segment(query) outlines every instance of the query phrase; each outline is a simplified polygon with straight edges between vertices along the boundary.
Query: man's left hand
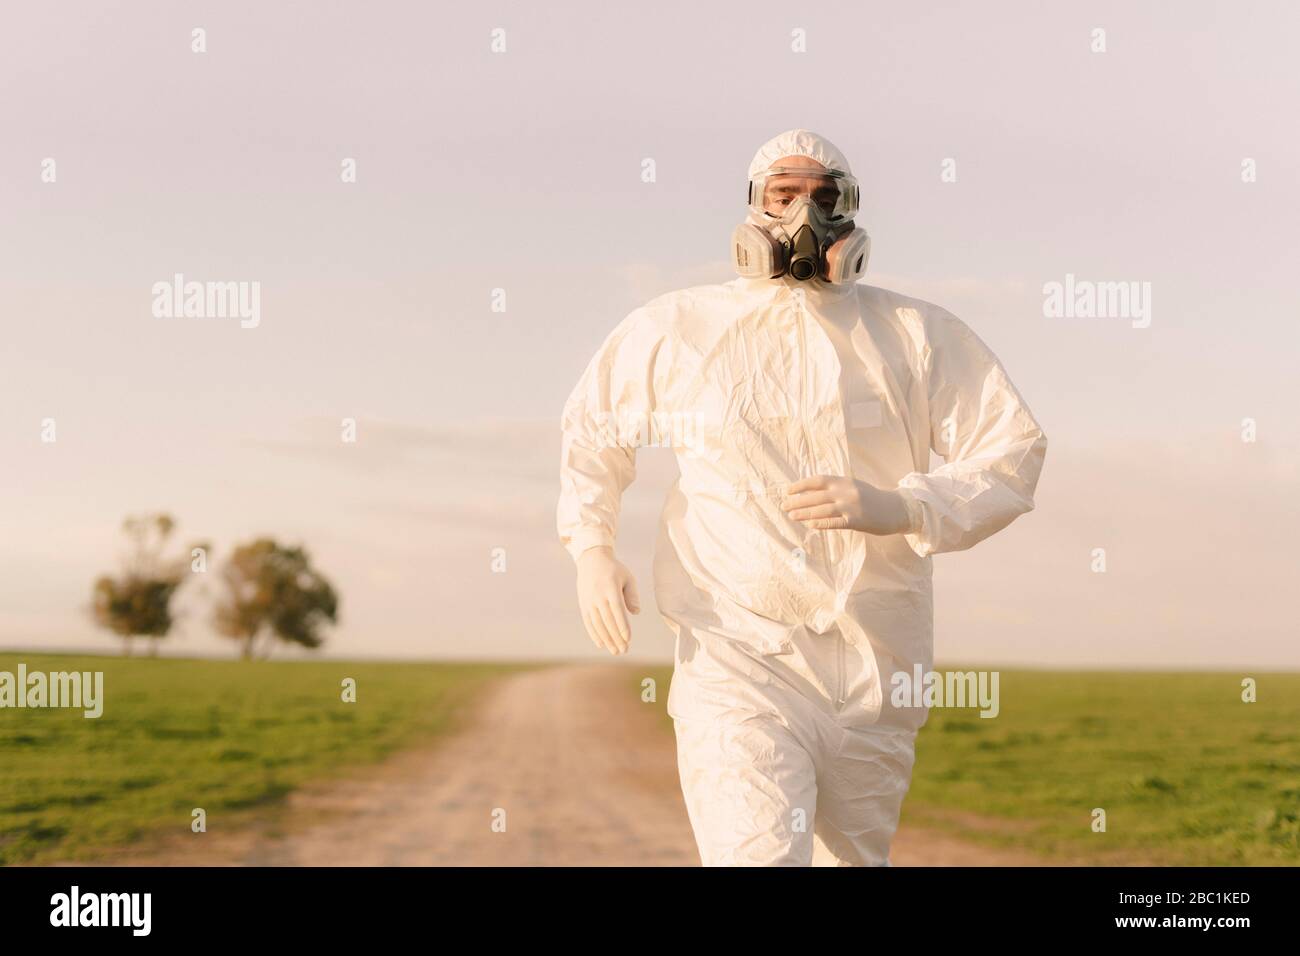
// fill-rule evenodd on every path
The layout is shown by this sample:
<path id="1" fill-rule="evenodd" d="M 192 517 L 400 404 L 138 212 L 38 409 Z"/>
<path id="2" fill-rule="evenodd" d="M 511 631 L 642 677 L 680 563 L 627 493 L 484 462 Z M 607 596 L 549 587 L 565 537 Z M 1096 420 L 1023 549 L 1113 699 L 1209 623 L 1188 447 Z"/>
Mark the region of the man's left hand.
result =
<path id="1" fill-rule="evenodd" d="M 797 481 L 789 487 L 782 506 L 790 517 L 818 530 L 854 530 L 876 535 L 890 535 L 910 531 L 911 518 L 901 494 L 896 491 L 879 489 L 862 481 L 836 476 L 815 476 Z"/>

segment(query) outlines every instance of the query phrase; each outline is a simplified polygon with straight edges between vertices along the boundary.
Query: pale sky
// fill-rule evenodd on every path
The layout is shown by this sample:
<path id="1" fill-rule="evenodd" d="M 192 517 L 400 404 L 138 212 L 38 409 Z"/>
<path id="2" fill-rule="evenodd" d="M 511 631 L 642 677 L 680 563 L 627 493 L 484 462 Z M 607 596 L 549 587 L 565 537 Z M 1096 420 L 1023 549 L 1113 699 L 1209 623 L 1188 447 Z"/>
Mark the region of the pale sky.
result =
<path id="1" fill-rule="evenodd" d="M 874 238 L 867 281 L 935 301 L 964 319 L 999 355 L 1050 437 L 1036 511 L 972 552 L 935 558 L 939 661 L 1083 667 L 1300 668 L 1292 605 L 1300 471 L 1300 299 L 1294 277 L 1300 256 L 1300 137 L 1292 114 L 1300 96 L 1300 9 L 1293 3 L 904 4 L 495 4 L 484 10 L 420 3 L 85 3 L 16 7 L 0 37 L 0 648 L 116 649 L 86 615 L 92 579 L 115 566 L 125 514 L 168 509 L 182 537 L 211 539 L 218 565 L 236 543 L 261 532 L 304 544 L 342 592 L 342 622 L 327 641 L 330 656 L 596 658 L 575 610 L 571 563 L 554 538 L 559 409 L 607 330 L 650 297 L 682 286 L 730 279 L 726 241 L 743 211 L 746 166 L 759 143 L 793 125 L 822 132 L 846 152 L 863 187 L 862 224 Z M 644 453 L 619 544 L 650 606 L 636 623 L 635 656 L 667 660 L 671 638 L 649 602 L 651 537 L 673 464 L 663 453 Z M 173 277 L 261 283 L 261 325 L 243 330 L 236 319 L 155 319 L 151 287 Z M 1152 283 L 1152 323 L 1043 317 L 1043 285 L 1066 278 Z M 207 605 L 195 581 L 171 653 L 234 654 L 207 626 Z M 342 418 L 358 420 L 357 444 L 340 442 Z M 194 27 L 206 29 L 207 53 L 190 52 Z M 57 442 L 40 442 L 45 418 L 56 419 Z M 506 549 L 507 572 L 491 572 L 495 547 Z M 1243 418 L 1257 422 L 1257 441 L 1241 441 Z M 1090 570 L 1095 548 L 1106 549 L 1106 573 Z M 506 290 L 506 312 L 490 310 L 494 288 Z M 505 53 L 490 52 L 494 28 L 505 30 Z M 357 182 L 340 181 L 346 158 L 356 160 Z M 1243 160 L 1254 160 L 1258 181 L 1242 182 Z"/>

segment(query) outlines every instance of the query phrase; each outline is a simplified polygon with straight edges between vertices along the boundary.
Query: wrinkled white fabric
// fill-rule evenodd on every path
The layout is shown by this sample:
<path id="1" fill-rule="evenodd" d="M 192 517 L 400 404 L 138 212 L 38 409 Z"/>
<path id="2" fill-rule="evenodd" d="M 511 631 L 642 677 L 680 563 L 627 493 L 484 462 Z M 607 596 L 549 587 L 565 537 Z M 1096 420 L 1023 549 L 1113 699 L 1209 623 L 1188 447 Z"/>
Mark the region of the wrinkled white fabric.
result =
<path id="1" fill-rule="evenodd" d="M 704 865 L 887 865 L 889 848 L 909 782 L 914 756 L 913 715 L 891 709 L 888 699 L 884 719 L 868 720 L 868 701 L 875 689 L 875 670 L 870 651 L 846 642 L 837 629 L 822 635 L 800 628 L 786 654 L 756 655 L 744 644 L 684 626 L 679 630 L 676 665 L 668 702 L 677 735 L 680 778 L 688 812 Z"/>
<path id="2" fill-rule="evenodd" d="M 846 158 L 840 150 L 822 136 L 804 129 L 796 129 L 777 135 L 758 149 L 750 165 L 747 176 L 752 179 L 757 174 L 765 171 L 780 160 L 792 156 L 806 156 L 818 162 L 826 168 L 851 175 L 852 171 Z"/>
<path id="3" fill-rule="evenodd" d="M 705 861 L 803 861 L 804 847 L 745 855 L 744 846 L 785 845 L 772 831 L 774 807 L 807 803 L 810 779 L 819 804 L 876 803 L 856 816 L 873 835 L 840 842 L 841 859 L 882 863 L 910 777 L 912 738 L 925 719 L 925 709 L 889 710 L 890 675 L 932 665 L 931 554 L 968 548 L 1030 510 L 1047 439 L 993 354 L 963 322 L 934 305 L 862 284 L 845 286 L 785 278 L 745 279 L 673 292 L 637 309 L 609 334 L 564 407 L 559 534 L 571 554 L 615 542 L 621 494 L 635 476 L 635 441 L 672 444 L 681 474 L 665 501 L 654 566 L 656 603 L 677 637 L 677 666 L 668 708 L 677 723 L 688 802 Z M 787 485 L 813 475 L 847 476 L 902 493 L 914 520 L 912 533 L 880 537 L 854 531 L 812 531 L 780 509 Z M 755 164 L 801 154 L 848 171 L 838 149 L 800 129 L 763 146 Z M 828 646 L 842 647 L 852 663 L 843 700 L 816 691 Z M 765 786 L 761 758 L 772 762 L 773 787 Z M 931 469 L 931 450 L 945 461 Z"/>

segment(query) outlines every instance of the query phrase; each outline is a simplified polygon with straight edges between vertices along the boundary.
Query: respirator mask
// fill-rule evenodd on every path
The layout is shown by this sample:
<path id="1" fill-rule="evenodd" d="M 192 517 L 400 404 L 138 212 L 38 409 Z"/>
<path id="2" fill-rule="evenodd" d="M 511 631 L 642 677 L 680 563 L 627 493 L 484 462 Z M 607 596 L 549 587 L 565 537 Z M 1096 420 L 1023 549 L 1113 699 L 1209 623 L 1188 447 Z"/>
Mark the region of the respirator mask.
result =
<path id="1" fill-rule="evenodd" d="M 735 229 L 732 238 L 733 263 L 739 275 L 749 278 L 773 278 L 786 275 L 801 281 L 818 278 L 833 284 L 855 283 L 865 272 L 871 242 L 865 230 L 854 226 L 853 218 L 858 210 L 858 184 L 852 176 L 838 171 L 776 165 L 749 180 L 748 218 Z"/>

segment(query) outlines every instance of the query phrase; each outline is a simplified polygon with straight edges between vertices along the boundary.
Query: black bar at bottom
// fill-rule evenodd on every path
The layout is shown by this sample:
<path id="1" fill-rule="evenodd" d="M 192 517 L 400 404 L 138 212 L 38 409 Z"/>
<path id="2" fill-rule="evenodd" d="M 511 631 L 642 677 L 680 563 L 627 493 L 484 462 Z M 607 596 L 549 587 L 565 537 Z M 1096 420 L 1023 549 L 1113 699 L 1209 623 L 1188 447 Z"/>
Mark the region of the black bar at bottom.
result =
<path id="1" fill-rule="evenodd" d="M 1255 931 L 1282 933 L 1295 927 L 1296 868 L 1001 868 L 828 870 L 769 872 L 706 870 L 572 869 L 140 868 L 53 867 L 0 869 L 0 932 L 7 943 L 32 938 L 48 943 L 142 942 L 253 943 L 275 939 L 330 945 L 415 936 L 447 946 L 466 931 L 491 944 L 505 931 L 524 931 L 532 943 L 575 941 L 599 921 L 625 925 L 629 937 L 679 933 L 689 924 L 692 941 L 714 938 L 735 942 L 754 935 L 770 943 L 776 934 L 793 931 L 841 947 L 867 950 L 883 936 L 921 945 L 947 939 L 978 945 L 1007 940 L 1072 941 L 1099 936 L 1186 940 L 1193 935 L 1227 944 Z"/>

